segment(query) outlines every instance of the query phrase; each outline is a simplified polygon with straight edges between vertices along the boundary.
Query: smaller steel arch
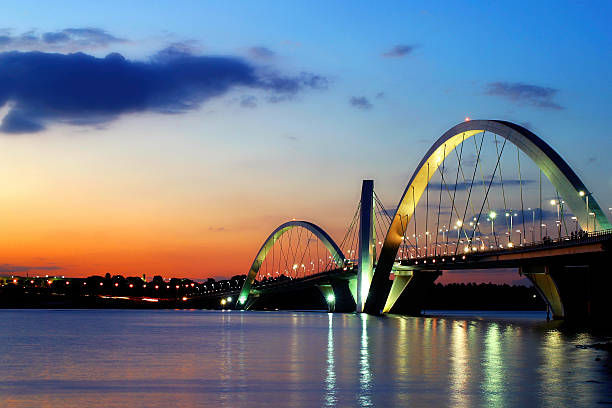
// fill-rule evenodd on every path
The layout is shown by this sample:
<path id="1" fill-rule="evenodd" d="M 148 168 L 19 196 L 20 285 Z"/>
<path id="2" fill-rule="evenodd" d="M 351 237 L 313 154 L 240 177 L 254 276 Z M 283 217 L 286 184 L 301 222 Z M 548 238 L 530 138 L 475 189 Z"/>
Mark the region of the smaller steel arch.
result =
<path id="1" fill-rule="evenodd" d="M 308 230 L 314 234 L 324 245 L 332 257 L 335 263 L 340 266 L 344 265 L 346 259 L 338 246 L 328 234 L 321 228 L 315 224 L 307 221 L 293 220 L 282 224 L 275 229 L 268 237 L 258 252 L 251 266 L 244 283 L 237 301 L 237 306 L 241 307 L 246 304 L 251 288 L 252 284 L 264 261 L 268 253 L 281 236 L 286 232 L 293 228 L 300 227 Z"/>

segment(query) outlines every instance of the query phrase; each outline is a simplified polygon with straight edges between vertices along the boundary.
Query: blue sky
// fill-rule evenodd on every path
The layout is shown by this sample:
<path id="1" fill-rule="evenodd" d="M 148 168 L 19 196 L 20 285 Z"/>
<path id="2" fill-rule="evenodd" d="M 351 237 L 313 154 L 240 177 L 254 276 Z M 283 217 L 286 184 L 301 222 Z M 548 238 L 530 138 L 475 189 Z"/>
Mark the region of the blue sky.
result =
<path id="1" fill-rule="evenodd" d="M 242 76 L 220 92 L 198 89 L 187 81 L 169 98 L 172 102 L 92 113 L 77 109 L 61 113 L 42 109 L 30 98 L 21 113 L 37 120 L 17 132 L 0 134 L 7 159 L 0 170 L 12 178 L 4 193 L 3 212 L 13 217 L 7 230 L 18 235 L 23 248 L 9 262 L 29 265 L 37 258 L 49 258 L 72 271 L 111 269 L 131 273 L 154 252 L 164 254 L 150 264 L 180 269 L 195 277 L 214 269 L 217 275 L 238 273 L 247 266 L 261 240 L 279 223 L 290 217 L 314 219 L 338 237 L 350 222 L 362 178 L 375 178 L 377 191 L 390 207 L 396 204 L 416 164 L 436 138 L 465 117 L 508 120 L 525 125 L 552 145 L 575 169 L 605 208 L 612 206 L 612 162 L 608 158 L 612 146 L 607 125 L 611 103 L 612 28 L 609 23 L 612 10 L 611 2 L 512 1 L 504 2 L 405 2 L 189 1 L 53 2 L 21 1 L 2 6 L 1 52 L 85 53 L 98 59 L 117 51 L 130 63 L 150 64 L 152 56 L 170 46 L 196 57 L 225 57 L 255 70 L 259 79 L 245 82 Z M 55 238 L 68 246 L 84 227 L 94 232 L 82 238 L 79 255 L 41 244 Z M 121 248 L 140 242 L 132 265 L 124 267 L 129 256 Z M 219 252 L 237 257 L 234 266 L 222 265 L 214 259 Z M 94 250 L 99 235 L 121 243 Z M 44 42 L 44 33 L 68 36 L 66 42 Z M 195 106 L 164 114 L 188 98 Z M 292 91 L 281 90 L 275 80 L 289 81 L 297 87 Z M 314 87 L 302 73 L 323 79 Z M 22 232 L 33 218 L 42 221 Z M 9 102 L 0 111 L 2 116 L 11 110 Z M 238 251 L 231 246 L 238 240 L 244 243 Z M 142 236 L 158 236 L 143 244 Z M 94 29 L 88 33 L 69 30 Z M 27 43 L 23 35 L 36 38 Z"/>

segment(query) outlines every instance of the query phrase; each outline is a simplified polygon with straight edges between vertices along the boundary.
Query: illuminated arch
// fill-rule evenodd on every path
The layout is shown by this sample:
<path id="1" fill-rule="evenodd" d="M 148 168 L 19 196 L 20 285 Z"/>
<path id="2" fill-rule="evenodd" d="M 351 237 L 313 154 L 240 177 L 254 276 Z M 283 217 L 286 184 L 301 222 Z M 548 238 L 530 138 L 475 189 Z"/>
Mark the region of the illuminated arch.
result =
<path id="1" fill-rule="evenodd" d="M 246 279 L 240 293 L 238 300 L 238 305 L 241 306 L 245 304 L 249 296 L 252 284 L 264 261 L 267 255 L 273 246 L 283 234 L 293 228 L 300 227 L 306 229 L 315 235 L 324 245 L 336 264 L 340 267 L 344 264 L 345 258 L 337 244 L 333 240 L 324 230 L 315 224 L 307 221 L 289 221 L 278 226 L 268 237 L 258 252 L 247 275 Z"/>
<path id="2" fill-rule="evenodd" d="M 458 124 L 443 134 L 428 151 L 417 167 L 408 184 L 399 203 L 383 245 L 372 281 L 365 309 L 371 313 L 379 313 L 386 299 L 388 281 L 404 231 L 413 214 L 413 210 L 416 206 L 427 185 L 446 156 L 465 140 L 484 131 L 496 134 L 510 141 L 531 158 L 551 182 L 577 219 L 583 229 L 593 230 L 587 221 L 589 212 L 594 213 L 598 225 L 603 229 L 612 228 L 606 216 L 593 197 L 589 197 L 590 193 L 582 181 L 563 159 L 547 143 L 530 131 L 514 123 L 496 120 L 472 120 Z M 588 212 L 585 206 L 588 199 Z"/>

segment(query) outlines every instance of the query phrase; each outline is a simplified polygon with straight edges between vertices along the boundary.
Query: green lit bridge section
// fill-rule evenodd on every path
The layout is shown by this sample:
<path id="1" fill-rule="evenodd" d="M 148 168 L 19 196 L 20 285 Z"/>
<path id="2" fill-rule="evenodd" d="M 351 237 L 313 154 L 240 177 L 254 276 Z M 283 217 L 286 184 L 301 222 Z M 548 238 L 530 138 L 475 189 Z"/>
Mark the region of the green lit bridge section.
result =
<path id="1" fill-rule="evenodd" d="M 330 255 L 333 265 L 340 270 L 344 266 L 346 259 L 338 246 L 328 234 L 321 228 L 315 224 L 307 221 L 298 221 L 294 220 L 282 224 L 275 229 L 268 237 L 258 252 L 250 268 L 238 298 L 238 307 L 244 307 L 247 303 L 253 283 L 261 268 L 266 258 L 274 246 L 280 239 L 283 235 L 294 229 L 300 228 L 311 232 L 324 246 Z"/>

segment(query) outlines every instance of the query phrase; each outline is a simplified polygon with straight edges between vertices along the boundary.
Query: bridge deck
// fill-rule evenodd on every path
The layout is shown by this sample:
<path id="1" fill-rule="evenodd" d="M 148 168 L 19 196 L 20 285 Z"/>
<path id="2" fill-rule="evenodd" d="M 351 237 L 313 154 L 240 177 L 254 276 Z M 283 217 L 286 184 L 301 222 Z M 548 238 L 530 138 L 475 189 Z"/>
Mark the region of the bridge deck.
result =
<path id="1" fill-rule="evenodd" d="M 473 269 L 512 268 L 531 263 L 536 263 L 553 258 L 558 262 L 563 262 L 570 258 L 578 258 L 582 256 L 607 256 L 612 240 L 612 229 L 590 233 L 580 238 L 564 237 L 560 239 L 520 245 L 508 248 L 498 248 L 490 250 L 474 250 L 456 254 L 450 254 L 403 260 L 399 261 L 404 270 L 452 270 Z"/>

